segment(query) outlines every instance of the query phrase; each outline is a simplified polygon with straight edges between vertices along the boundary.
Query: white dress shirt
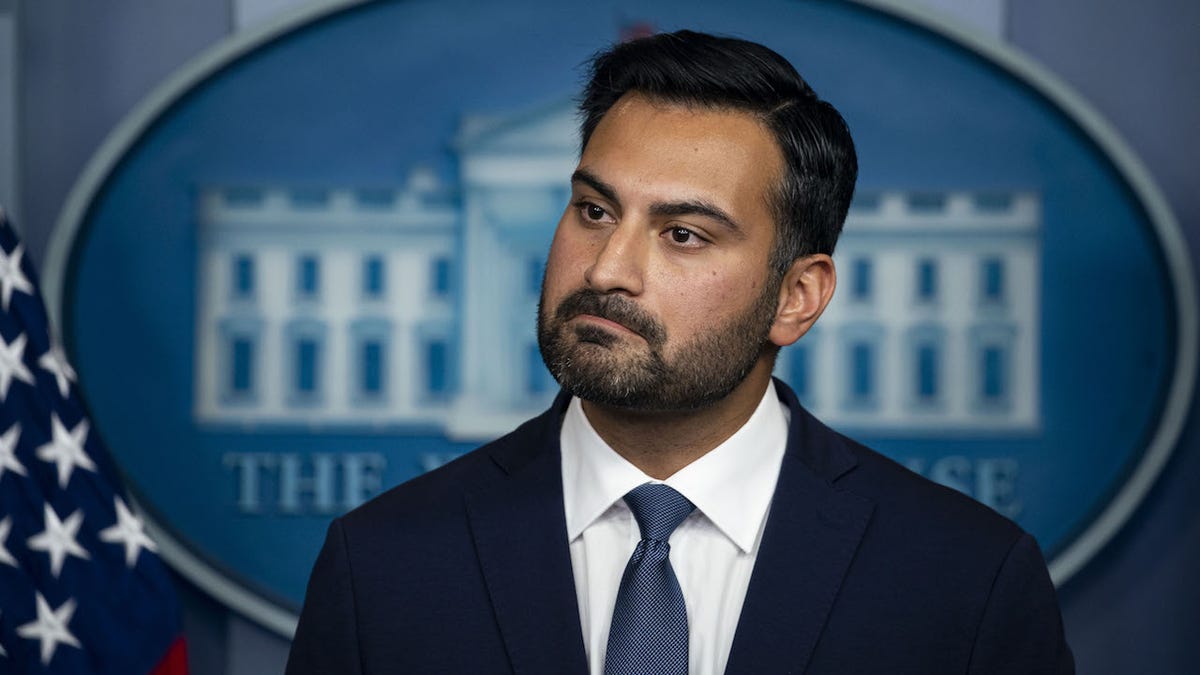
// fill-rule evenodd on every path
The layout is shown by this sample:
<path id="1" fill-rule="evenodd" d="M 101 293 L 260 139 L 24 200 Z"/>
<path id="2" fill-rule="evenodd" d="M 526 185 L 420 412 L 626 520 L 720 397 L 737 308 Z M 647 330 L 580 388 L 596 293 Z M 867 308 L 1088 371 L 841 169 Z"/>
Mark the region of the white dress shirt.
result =
<path id="1" fill-rule="evenodd" d="M 653 480 L 610 448 L 589 423 L 578 398 L 572 399 L 563 421 L 561 440 L 565 515 L 580 618 L 591 674 L 602 675 L 611 619 L 623 571 L 641 536 L 636 521 L 622 498 L 628 491 L 646 482 L 662 482 L 679 491 L 697 507 L 669 539 L 671 564 L 679 581 L 687 609 L 689 640 L 689 672 L 693 675 L 719 675 L 725 668 L 785 450 L 789 413 L 777 396 L 772 382 L 750 419 L 725 442 L 663 481 Z"/>

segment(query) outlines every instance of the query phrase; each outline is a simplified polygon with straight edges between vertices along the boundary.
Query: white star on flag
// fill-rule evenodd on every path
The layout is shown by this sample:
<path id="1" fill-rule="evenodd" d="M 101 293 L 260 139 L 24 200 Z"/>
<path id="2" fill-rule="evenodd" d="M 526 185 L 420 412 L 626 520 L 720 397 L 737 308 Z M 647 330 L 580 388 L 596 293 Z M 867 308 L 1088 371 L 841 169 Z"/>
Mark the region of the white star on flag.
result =
<path id="1" fill-rule="evenodd" d="M 52 507 L 47 502 L 44 506 L 45 518 L 45 530 L 27 540 L 28 549 L 42 551 L 49 555 L 51 571 L 54 577 L 58 578 L 67 556 L 72 555 L 85 560 L 90 558 L 88 553 L 75 539 L 83 520 L 83 510 L 77 510 L 64 520 L 60 520 Z"/>
<path id="2" fill-rule="evenodd" d="M 39 366 L 54 376 L 61 396 L 65 398 L 68 396 L 70 383 L 76 381 L 76 373 L 67 360 L 61 346 L 55 344 L 37 360 Z"/>
<path id="3" fill-rule="evenodd" d="M 34 291 L 32 284 L 21 270 L 21 261 L 23 254 L 23 244 L 17 244 L 10 257 L 0 246 L 0 299 L 3 305 L 3 310 L 8 311 L 13 291 L 17 290 L 32 295 Z"/>
<path id="4" fill-rule="evenodd" d="M 2 645 L 0 645 L 0 656 L 7 656 L 7 654 Z M 0 616 L 2 616 L 2 612 L 0 612 Z"/>
<path id="5" fill-rule="evenodd" d="M 67 627 L 76 608 L 75 599 L 70 599 L 53 611 L 41 593 L 36 592 L 37 620 L 18 627 L 17 632 L 21 637 L 40 640 L 41 659 L 43 666 L 47 666 L 53 657 L 59 643 L 81 648 L 81 644 Z"/>
<path id="6" fill-rule="evenodd" d="M 19 567 L 15 559 L 7 549 L 5 545 L 11 530 L 12 524 L 12 517 L 7 517 L 0 521 L 0 563 L 9 565 L 13 567 Z"/>
<path id="7" fill-rule="evenodd" d="M 27 340 L 27 336 L 22 332 L 12 343 L 7 343 L 0 335 L 0 401 L 4 400 L 7 396 L 11 383 L 14 378 L 31 385 L 35 384 L 33 376 L 24 362 L 24 352 Z"/>
<path id="8" fill-rule="evenodd" d="M 120 543 L 124 545 L 126 562 L 127 567 L 134 568 L 142 547 L 154 552 L 157 548 L 144 531 L 143 524 L 138 517 L 131 512 L 120 497 L 115 497 L 114 501 L 117 515 L 117 523 L 112 526 L 101 531 L 99 535 L 101 540 L 110 543 Z"/>
<path id="9" fill-rule="evenodd" d="M 66 488 L 75 466 L 94 472 L 98 469 L 83 449 L 89 429 L 87 418 L 81 419 L 73 430 L 68 431 L 55 412 L 51 416 L 52 428 L 52 441 L 37 448 L 36 454 L 39 459 L 56 464 L 60 487 Z"/>
<path id="10" fill-rule="evenodd" d="M 0 480 L 7 470 L 22 476 L 27 475 L 24 467 L 15 455 L 17 443 L 19 439 L 21 431 L 19 423 L 14 423 L 0 438 Z"/>

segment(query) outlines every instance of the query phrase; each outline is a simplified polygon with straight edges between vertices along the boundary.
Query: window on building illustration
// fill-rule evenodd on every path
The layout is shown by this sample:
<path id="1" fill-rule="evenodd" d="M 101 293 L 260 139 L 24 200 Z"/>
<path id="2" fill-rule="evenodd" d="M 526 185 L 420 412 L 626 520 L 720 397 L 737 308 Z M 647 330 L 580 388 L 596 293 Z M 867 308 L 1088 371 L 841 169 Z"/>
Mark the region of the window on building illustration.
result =
<path id="1" fill-rule="evenodd" d="M 321 208 L 328 204 L 330 197 L 329 191 L 324 189 L 316 188 L 299 188 L 291 191 L 290 196 L 292 204 L 300 208 Z"/>
<path id="2" fill-rule="evenodd" d="M 1005 299 L 1005 270 L 1004 261 L 997 257 L 983 259 L 981 270 L 981 295 L 984 302 L 990 304 L 1002 303 Z"/>
<path id="3" fill-rule="evenodd" d="M 249 254 L 239 254 L 234 258 L 233 273 L 233 294 L 236 299 L 249 299 L 254 297 L 255 289 L 255 258 Z"/>
<path id="4" fill-rule="evenodd" d="M 872 293 L 873 283 L 873 266 L 871 260 L 864 258 L 858 258 L 853 261 L 852 266 L 851 293 L 855 300 L 865 301 L 870 299 Z"/>
<path id="5" fill-rule="evenodd" d="M 919 402 L 929 402 L 937 399 L 939 395 L 940 369 L 940 353 L 937 345 L 932 343 L 918 344 L 916 352 L 916 394 Z"/>
<path id="6" fill-rule="evenodd" d="M 868 342 L 856 342 L 851 347 L 851 401 L 858 403 L 870 402 L 874 398 L 875 390 L 875 355 L 874 346 Z"/>
<path id="7" fill-rule="evenodd" d="M 931 259 L 922 259 L 917 264 L 916 287 L 916 296 L 918 301 L 926 303 L 936 301 L 938 294 L 939 271 L 936 261 Z"/>
<path id="8" fill-rule="evenodd" d="M 946 327 L 938 321 L 914 324 L 908 329 L 906 341 L 904 362 L 907 375 L 905 390 L 902 394 L 911 408 L 927 411 L 942 404 L 945 397 L 946 372 L 945 357 Z"/>
<path id="9" fill-rule="evenodd" d="M 913 193 L 907 196 L 907 201 L 910 209 L 915 212 L 930 213 L 942 212 L 946 207 L 946 195 L 942 193 Z"/>
<path id="10" fill-rule="evenodd" d="M 840 358 L 844 360 L 839 372 L 840 405 L 850 412 L 863 411 L 878 407 L 882 390 L 881 346 L 886 338 L 885 328 L 876 321 L 859 321 L 843 326 L 838 337 Z"/>
<path id="11" fill-rule="evenodd" d="M 369 398 L 376 398 L 382 396 L 385 392 L 385 345 L 381 339 L 366 339 L 360 346 L 360 362 L 359 366 L 360 376 L 360 393 Z"/>
<path id="12" fill-rule="evenodd" d="M 811 358 L 810 347 L 803 342 L 792 345 L 791 350 L 791 362 L 788 383 L 793 389 L 799 398 L 807 405 L 813 405 L 809 398 L 811 391 L 810 383 L 811 371 Z"/>
<path id="13" fill-rule="evenodd" d="M 383 257 L 379 255 L 370 255 L 364 258 L 362 272 L 363 272 L 362 285 L 363 296 L 370 299 L 377 299 L 384 296 L 386 285 L 386 270 Z"/>
<path id="14" fill-rule="evenodd" d="M 393 189 L 370 188 L 358 189 L 354 194 L 355 199 L 358 204 L 367 208 L 376 209 L 381 209 L 390 207 L 394 205 L 396 193 Z"/>
<path id="15" fill-rule="evenodd" d="M 297 262 L 297 295 L 302 298 L 309 299 L 314 298 L 319 294 L 320 286 L 320 269 L 318 257 L 310 254 L 301 256 Z"/>
<path id="16" fill-rule="evenodd" d="M 856 190 L 854 194 L 850 207 L 851 211 L 878 211 L 882 205 L 882 195 L 877 192 L 873 192 Z"/>
<path id="17" fill-rule="evenodd" d="M 262 190 L 258 188 L 244 187 L 236 187 L 225 189 L 222 193 L 224 199 L 227 204 L 231 206 L 244 207 L 256 206 L 262 203 L 264 196 Z"/>
<path id="18" fill-rule="evenodd" d="M 1001 345 L 987 345 L 982 348 L 980 355 L 981 360 L 980 399 L 986 405 L 1004 405 L 1008 399 L 1007 365 L 1008 357 L 1007 350 Z"/>
<path id="19" fill-rule="evenodd" d="M 219 400 L 222 404 L 237 407 L 254 403 L 261 385 L 258 375 L 258 361 L 260 357 L 262 323 L 260 319 L 234 316 L 221 320 L 219 327 L 221 356 L 217 380 Z"/>
<path id="20" fill-rule="evenodd" d="M 352 400 L 369 403 L 384 401 L 389 392 L 390 338 L 393 330 L 391 322 L 386 318 L 367 316 L 352 321 L 349 326 L 350 340 L 349 360 L 351 367 L 351 373 L 345 385 L 349 388 Z"/>
<path id="21" fill-rule="evenodd" d="M 976 209 L 983 212 L 1000 213 L 1008 211 L 1013 208 L 1014 201 L 1012 193 L 1007 193 L 994 192 L 990 193 L 976 193 L 973 198 L 974 205 Z"/>
<path id="22" fill-rule="evenodd" d="M 435 259 L 433 263 L 432 272 L 432 284 L 433 294 L 438 297 L 444 297 L 449 295 L 451 291 L 452 275 L 452 270 L 450 258 L 442 256 Z"/>
<path id="23" fill-rule="evenodd" d="M 317 339 L 312 337 L 301 337 L 296 340 L 294 347 L 294 391 L 301 397 L 311 397 L 317 394 L 319 386 L 320 360 L 320 345 Z"/>
<path id="24" fill-rule="evenodd" d="M 539 256 L 535 256 L 527 260 L 526 267 L 526 289 L 529 294 L 536 295 L 540 295 L 543 276 L 545 268 L 545 259 Z"/>
<path id="25" fill-rule="evenodd" d="M 1002 413 L 1011 409 L 1015 393 L 1014 366 L 1014 348 L 1017 331 L 1014 323 L 1003 321 L 988 321 L 972 327 L 969 334 L 970 344 L 970 367 L 967 373 L 974 408 L 983 414 Z"/>
<path id="26" fill-rule="evenodd" d="M 255 340 L 249 336 L 237 336 L 232 339 L 230 347 L 230 366 L 229 391 L 232 396 L 241 398 L 252 395 L 254 390 Z"/>
<path id="27" fill-rule="evenodd" d="M 431 397 L 438 398 L 446 396 L 450 390 L 449 363 L 449 345 L 445 339 L 435 339 L 426 343 L 426 391 Z"/>
<path id="28" fill-rule="evenodd" d="M 285 327 L 285 383 L 286 399 L 290 405 L 309 405 L 319 402 L 325 385 L 323 367 L 324 368 L 327 327 L 323 322 L 309 319 L 300 319 L 289 322 Z"/>

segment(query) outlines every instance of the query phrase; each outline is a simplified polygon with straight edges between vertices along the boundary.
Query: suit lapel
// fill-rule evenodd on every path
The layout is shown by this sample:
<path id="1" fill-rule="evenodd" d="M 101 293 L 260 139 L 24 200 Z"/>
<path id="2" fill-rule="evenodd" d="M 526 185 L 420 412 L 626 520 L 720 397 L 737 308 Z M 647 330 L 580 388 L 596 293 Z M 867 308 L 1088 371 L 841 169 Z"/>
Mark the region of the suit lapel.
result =
<path id="1" fill-rule="evenodd" d="M 523 674 L 588 672 L 567 539 L 563 502 L 558 430 L 561 412 L 557 403 L 550 411 L 510 437 L 493 452 L 493 457 L 506 475 L 468 493 L 466 505 L 480 563 L 498 623 L 514 672 Z"/>
<path id="2" fill-rule="evenodd" d="M 805 670 L 875 506 L 870 500 L 836 488 L 833 481 L 854 468 L 855 461 L 839 437 L 802 410 L 791 391 L 777 381 L 782 399 L 790 405 L 792 420 L 787 449 L 760 548 L 735 635 L 726 672 L 731 675 L 739 673 L 800 673 Z"/>

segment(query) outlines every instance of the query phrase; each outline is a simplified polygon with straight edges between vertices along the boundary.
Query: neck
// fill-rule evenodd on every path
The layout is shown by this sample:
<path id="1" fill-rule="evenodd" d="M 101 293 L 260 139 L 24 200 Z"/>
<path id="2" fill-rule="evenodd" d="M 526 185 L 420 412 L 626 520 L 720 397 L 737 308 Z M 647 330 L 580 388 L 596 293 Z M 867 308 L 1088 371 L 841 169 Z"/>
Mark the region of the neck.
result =
<path id="1" fill-rule="evenodd" d="M 773 360 L 760 360 L 750 374 L 729 395 L 708 407 L 696 410 L 661 412 L 650 412 L 611 407 L 583 401 L 582 405 L 589 422 L 603 440 L 621 456 L 652 478 L 663 480 L 723 443 L 747 422 L 759 404 L 770 380 Z"/>

